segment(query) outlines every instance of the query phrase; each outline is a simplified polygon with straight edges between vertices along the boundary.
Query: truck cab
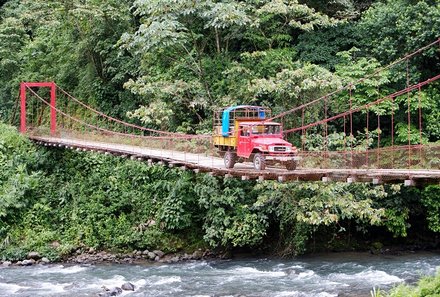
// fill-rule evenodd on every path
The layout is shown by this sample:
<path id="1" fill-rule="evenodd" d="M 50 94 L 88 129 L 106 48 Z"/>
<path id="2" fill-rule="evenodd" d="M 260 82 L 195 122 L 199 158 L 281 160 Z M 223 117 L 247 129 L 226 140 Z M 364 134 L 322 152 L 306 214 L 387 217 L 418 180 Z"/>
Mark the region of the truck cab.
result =
<path id="1" fill-rule="evenodd" d="M 214 116 L 214 133 L 213 137 L 214 145 L 218 148 L 220 153 L 224 157 L 225 168 L 233 168 L 237 162 L 252 161 L 256 170 L 264 170 L 266 166 L 278 163 L 282 164 L 289 170 L 294 170 L 299 159 L 297 149 L 290 143 L 283 139 L 283 130 L 281 124 L 268 120 L 270 117 L 270 110 L 260 106 L 246 106 L 231 107 L 218 111 Z"/>

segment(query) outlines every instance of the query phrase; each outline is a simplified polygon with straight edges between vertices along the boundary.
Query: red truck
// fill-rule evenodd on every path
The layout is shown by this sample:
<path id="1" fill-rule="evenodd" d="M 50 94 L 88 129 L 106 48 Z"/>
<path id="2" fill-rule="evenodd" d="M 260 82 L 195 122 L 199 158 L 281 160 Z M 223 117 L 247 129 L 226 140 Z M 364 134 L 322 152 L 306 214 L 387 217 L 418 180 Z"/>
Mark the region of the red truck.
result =
<path id="1" fill-rule="evenodd" d="M 233 168 L 237 162 L 252 161 L 256 170 L 264 170 L 266 166 L 278 163 L 282 164 L 289 170 L 295 170 L 299 160 L 297 148 L 283 139 L 283 133 L 281 124 L 267 120 L 271 113 L 270 109 L 259 106 L 242 105 L 225 108 L 215 112 L 214 117 L 214 133 L 213 138 L 214 146 L 218 148 L 220 153 L 224 158 L 224 163 L 226 168 Z"/>

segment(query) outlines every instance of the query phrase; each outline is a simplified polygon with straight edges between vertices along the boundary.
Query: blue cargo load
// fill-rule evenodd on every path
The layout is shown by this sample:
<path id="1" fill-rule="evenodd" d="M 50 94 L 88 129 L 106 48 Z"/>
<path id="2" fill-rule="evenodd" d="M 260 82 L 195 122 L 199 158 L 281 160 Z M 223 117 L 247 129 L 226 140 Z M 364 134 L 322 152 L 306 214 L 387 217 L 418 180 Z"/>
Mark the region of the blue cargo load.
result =
<path id="1" fill-rule="evenodd" d="M 222 118 L 222 136 L 227 137 L 231 136 L 230 133 L 230 113 L 238 109 L 258 110 L 258 118 L 262 120 L 265 119 L 266 114 L 264 108 L 260 106 L 240 105 L 238 106 L 233 106 L 228 108 L 223 111 Z"/>

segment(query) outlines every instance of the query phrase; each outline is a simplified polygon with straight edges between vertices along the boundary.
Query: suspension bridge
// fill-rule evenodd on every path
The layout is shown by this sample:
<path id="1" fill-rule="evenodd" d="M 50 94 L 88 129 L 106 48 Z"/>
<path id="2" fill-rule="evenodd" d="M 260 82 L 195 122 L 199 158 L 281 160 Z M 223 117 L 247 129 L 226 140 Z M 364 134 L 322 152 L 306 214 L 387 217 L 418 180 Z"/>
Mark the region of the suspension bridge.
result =
<path id="1" fill-rule="evenodd" d="M 270 167 L 264 170 L 255 170 L 251 163 L 239 163 L 232 169 L 227 169 L 213 144 L 211 135 L 194 135 L 151 129 L 115 118 L 99 111 L 70 94 L 54 82 L 22 82 L 16 108 L 20 117 L 13 116 L 12 122 L 18 125 L 20 131 L 39 145 L 83 151 L 95 151 L 145 162 L 229 177 L 238 177 L 242 179 L 279 180 L 369 182 L 374 184 L 397 182 L 409 185 L 440 182 L 440 140 L 429 141 L 424 134 L 424 121 L 423 90 L 440 79 L 440 74 L 425 78 L 409 77 L 411 61 L 429 50 L 439 51 L 440 39 L 368 75 L 319 98 L 273 116 L 268 120 L 281 122 L 285 126 L 284 135 L 297 146 L 301 159 L 296 170 L 290 171 L 280 167 Z M 377 97 L 369 102 L 362 101 L 365 96 L 365 87 L 371 87 L 370 81 L 387 73 L 406 81 L 399 91 L 386 92 L 395 88 L 381 86 L 374 90 Z"/>

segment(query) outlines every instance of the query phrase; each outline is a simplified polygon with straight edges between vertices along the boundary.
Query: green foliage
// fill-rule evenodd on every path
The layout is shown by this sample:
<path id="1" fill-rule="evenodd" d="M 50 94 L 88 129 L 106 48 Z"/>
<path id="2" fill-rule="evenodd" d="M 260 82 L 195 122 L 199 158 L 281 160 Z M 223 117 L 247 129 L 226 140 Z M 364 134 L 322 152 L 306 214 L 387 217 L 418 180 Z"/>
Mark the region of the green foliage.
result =
<path id="1" fill-rule="evenodd" d="M 434 297 L 440 295 L 440 271 L 437 271 L 436 276 L 426 276 L 420 279 L 415 286 L 410 285 L 402 284 L 393 289 L 387 294 L 383 294 L 382 292 L 378 292 L 376 296 L 381 297 L 379 296 L 400 297 Z"/>
<path id="2" fill-rule="evenodd" d="M 386 225 L 387 229 L 393 233 L 394 237 L 406 237 L 407 235 L 407 228 L 408 226 L 407 221 L 409 217 L 409 211 L 410 210 L 406 209 L 402 212 L 400 212 L 396 210 L 391 208 L 391 209 L 386 209 L 385 214 L 388 219 L 387 220 L 384 224 Z"/>
<path id="3" fill-rule="evenodd" d="M 283 69 L 273 77 L 257 79 L 252 80 L 249 89 L 257 98 L 259 97 L 274 98 L 270 101 L 285 109 L 291 107 L 292 102 L 297 103 L 294 105 L 300 105 L 330 92 L 341 86 L 339 79 L 327 70 L 319 66 L 311 64 L 307 64 L 303 66 L 297 65 L 291 69 Z M 315 120 L 315 117 L 308 117 L 312 119 Z M 319 113 L 318 117 L 323 115 Z"/>
<path id="4" fill-rule="evenodd" d="M 440 139 L 440 113 L 438 112 L 440 109 L 440 93 L 438 84 L 435 84 L 426 89 L 426 91 L 421 93 L 422 110 L 423 114 L 424 132 L 429 135 L 429 140 L 434 141 Z M 420 105 L 417 102 L 415 105 L 416 106 Z"/>
<path id="5" fill-rule="evenodd" d="M 428 225 L 430 229 L 436 232 L 440 232 L 440 186 L 432 185 L 426 188 L 422 193 L 422 203 L 427 210 L 427 217 Z"/>
<path id="6" fill-rule="evenodd" d="M 301 137 L 304 142 L 304 146 L 306 150 L 311 151 L 325 151 L 327 147 L 327 149 L 331 151 L 341 151 L 345 150 L 362 151 L 372 148 L 374 140 L 381 131 L 377 129 L 373 131 L 367 131 L 365 128 L 364 132 L 356 131 L 356 136 L 345 137 L 345 134 L 342 132 L 339 133 L 335 132 L 327 135 L 327 138 L 321 134 L 315 133 L 308 133 Z"/>
<path id="7" fill-rule="evenodd" d="M 333 70 L 336 64 L 342 64 L 343 60 L 337 53 L 349 50 L 358 44 L 359 38 L 353 26 L 349 23 L 345 22 L 346 23 L 340 23 L 333 27 L 311 32 L 307 32 L 300 35 L 298 39 L 298 43 L 296 47 L 299 51 L 301 60 L 320 65 Z"/>
<path id="8" fill-rule="evenodd" d="M 23 211 L 33 201 L 36 189 L 41 181 L 41 174 L 32 168 L 38 157 L 35 150 L 27 139 L 16 132 L 15 129 L 0 122 L 0 166 L 2 169 L 0 173 L 0 238 L 7 236 L 4 232 L 8 224 L 12 222 L 16 219 L 14 215 Z"/>
<path id="9" fill-rule="evenodd" d="M 390 90 L 388 88 L 384 88 L 390 80 L 389 77 L 390 75 L 388 71 L 383 71 L 376 74 L 374 72 L 382 66 L 375 58 L 357 57 L 355 56 L 361 51 L 355 47 L 351 49 L 337 54 L 341 60 L 340 64 L 335 65 L 336 73 L 338 75 L 342 78 L 343 85 L 354 85 L 351 89 L 351 97 L 349 93 L 344 96 L 339 96 L 338 100 L 340 103 L 339 111 L 343 111 L 349 109 L 349 100 L 352 99 L 352 108 L 356 108 L 383 97 L 389 94 Z M 390 101 L 385 101 L 380 104 L 371 107 L 371 111 L 378 115 L 382 115 L 391 114 L 393 106 Z M 367 76 L 369 77 L 357 85 L 356 81 Z"/>
<path id="10" fill-rule="evenodd" d="M 119 50 L 114 46 L 123 32 L 129 29 L 131 17 L 129 11 L 130 1 L 71 1 L 67 3 L 63 1 L 21 1 L 11 0 L 0 9 L 0 31 L 7 35 L 0 46 L 0 53 L 5 53 L 6 57 L 0 57 L 1 62 L 9 64 L 0 71 L 8 71 L 0 76 L 1 85 L 0 92 L 0 97 L 5 103 L 3 120 L 9 119 L 10 113 L 17 94 L 18 82 L 23 81 L 55 81 L 64 88 L 85 100 L 92 98 L 89 102 L 101 107 L 108 107 L 104 110 L 114 115 L 118 112 L 118 108 L 113 108 L 121 103 L 122 99 L 135 98 L 128 91 L 124 91 L 121 86 L 127 79 L 127 75 L 133 72 L 130 68 L 134 61 L 119 55 Z M 128 107 L 132 104 L 123 103 Z M 120 115 L 126 115 L 124 110 Z"/>
<path id="11" fill-rule="evenodd" d="M 178 0 L 170 5 L 169 1 L 123 0 L 24 1 L 10 0 L 0 8 L 0 103 L 0 117 L 5 121 L 12 117 L 17 95 L 18 82 L 26 80 L 55 81 L 66 90 L 107 114 L 155 128 L 192 133 L 208 131 L 214 108 L 235 104 L 259 104 L 269 106 L 277 113 L 308 102 L 372 72 L 381 66 L 434 40 L 438 30 L 439 9 L 433 0 L 417 1 L 361 1 L 355 0 L 317 1 L 255 0 L 235 1 L 204 1 Z M 405 69 L 398 67 L 367 79 L 353 91 L 354 108 L 400 89 L 406 84 Z M 438 140 L 438 111 L 437 88 L 433 87 L 423 98 L 423 115 L 428 141 Z M 435 74 L 438 56 L 433 48 L 411 60 L 409 79 L 411 83 Z M 397 105 L 386 102 L 369 110 L 378 115 L 389 115 L 392 109 L 397 110 Z M 332 106 L 331 112 L 346 110 L 348 105 L 348 94 L 336 97 L 338 106 Z M 304 115 L 311 121 L 322 118 L 323 105 L 309 110 Z M 285 124 L 290 127 L 299 125 L 298 119 L 288 119 Z M 397 122 L 406 122 L 401 112 L 395 116 Z M 399 102 L 401 109 L 405 108 L 404 102 Z"/>
<path id="12" fill-rule="evenodd" d="M 422 135 L 420 135 L 420 130 L 412 124 L 408 128 L 408 124 L 402 123 L 397 123 L 396 126 L 395 130 L 396 134 L 395 140 L 397 144 L 425 144 L 428 142 L 425 133 L 422 132 Z"/>
<path id="13" fill-rule="evenodd" d="M 330 184 L 316 183 L 295 183 L 281 184 L 269 182 L 256 186 L 260 193 L 257 203 L 265 206 L 273 211 L 279 221 L 281 234 L 285 248 L 282 254 L 289 255 L 303 253 L 305 249 L 305 244 L 310 237 L 311 232 L 321 226 L 336 226 L 339 233 L 344 231 L 344 221 L 355 221 L 358 226 L 382 225 L 386 215 L 385 209 L 375 207 L 372 199 L 379 199 L 388 195 L 382 187 L 370 188 L 365 184 L 353 185 L 334 183 Z"/>
<path id="14" fill-rule="evenodd" d="M 376 58 L 381 60 L 387 64 L 410 52 L 424 44 L 428 44 L 438 38 L 438 33 L 440 29 L 440 9 L 437 1 L 425 0 L 427 1 L 391 0 L 386 1 L 379 1 L 373 4 L 371 8 L 365 12 L 358 25 L 358 28 L 362 37 L 361 41 L 362 47 L 368 49 Z M 433 48 L 426 54 L 433 58 L 432 63 L 426 64 L 433 67 L 438 59 L 435 53 L 436 50 Z"/>
<path id="15" fill-rule="evenodd" d="M 169 129 L 170 118 L 173 114 L 173 112 L 169 107 L 168 109 L 168 104 L 162 101 L 153 102 L 148 105 L 150 106 L 142 106 L 138 109 L 133 112 L 128 112 L 127 115 L 130 118 L 138 118 L 143 123 L 151 127 L 156 127 L 160 129 L 165 130 Z"/>
<path id="16" fill-rule="evenodd" d="M 158 211 L 158 218 L 160 223 L 163 223 L 164 228 L 170 230 L 180 230 L 188 228 L 194 223 L 192 210 L 196 209 L 194 199 L 195 195 L 193 187 L 193 181 L 191 175 L 183 173 L 177 181 L 164 181 L 157 185 L 156 191 L 167 193 L 169 194 L 162 200 L 160 208 Z"/>
<path id="17" fill-rule="evenodd" d="M 261 242 L 266 234 L 266 230 L 268 226 L 268 219 L 266 215 L 266 209 L 257 206 L 253 204 L 254 198 L 251 191 L 249 191 L 249 184 L 244 184 L 232 179 L 224 179 L 222 182 L 213 177 L 207 175 L 202 178 L 200 186 L 197 186 L 195 190 L 199 198 L 199 206 L 206 212 L 203 227 L 205 231 L 204 239 L 212 246 L 254 246 Z"/>

